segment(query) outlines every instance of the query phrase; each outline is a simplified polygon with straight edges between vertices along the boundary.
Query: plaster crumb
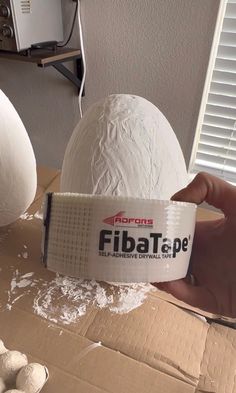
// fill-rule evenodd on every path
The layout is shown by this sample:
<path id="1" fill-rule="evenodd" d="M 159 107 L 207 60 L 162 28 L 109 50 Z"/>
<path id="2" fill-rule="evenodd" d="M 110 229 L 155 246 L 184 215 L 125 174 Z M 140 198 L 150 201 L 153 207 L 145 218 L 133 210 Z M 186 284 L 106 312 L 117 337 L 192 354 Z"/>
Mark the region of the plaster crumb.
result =
<path id="1" fill-rule="evenodd" d="M 10 291 L 8 291 L 8 296 L 10 301 L 11 297 L 11 295 L 14 293 L 16 288 L 25 288 L 31 285 L 32 285 L 32 280 L 28 279 L 33 276 L 34 273 L 33 272 L 27 273 L 24 275 L 20 275 L 18 270 L 17 270 L 13 273 L 13 277 L 10 284 Z M 13 301 L 16 299 L 12 300 Z"/>
<path id="2" fill-rule="evenodd" d="M 31 272 L 27 273 L 21 276 L 22 278 L 26 278 L 31 277 L 34 275 L 34 272 Z"/>
<path id="3" fill-rule="evenodd" d="M 24 296 L 24 294 L 22 294 L 20 295 L 12 301 L 12 305 L 13 304 L 18 301 L 18 300 Z"/>
<path id="4" fill-rule="evenodd" d="M 22 214 L 20 217 L 21 220 L 33 220 L 34 216 L 33 215 L 26 212 L 27 213 Z"/>
<path id="5" fill-rule="evenodd" d="M 31 281 L 26 279 L 21 280 L 18 284 L 17 282 L 17 287 L 20 288 L 24 288 L 30 285 L 31 285 Z"/>
<path id="6" fill-rule="evenodd" d="M 43 212 L 39 210 L 40 211 L 37 211 L 34 215 L 34 217 L 38 219 L 43 220 Z"/>
<path id="7" fill-rule="evenodd" d="M 102 346 L 101 342 L 96 342 L 98 343 L 94 343 L 89 345 L 83 349 L 82 349 L 80 353 L 78 353 L 77 360 L 81 360 L 84 357 L 90 352 L 95 349 Z"/>
<path id="8" fill-rule="evenodd" d="M 28 252 L 23 252 L 22 255 L 23 258 L 26 259 L 28 258 Z"/>
<path id="9" fill-rule="evenodd" d="M 120 314 L 127 313 L 136 308 L 142 305 L 143 301 L 146 296 L 146 295 L 152 288 L 153 287 L 149 284 L 134 284 L 131 286 L 126 286 L 120 287 L 120 292 L 118 304 L 109 308 L 111 311 Z"/>

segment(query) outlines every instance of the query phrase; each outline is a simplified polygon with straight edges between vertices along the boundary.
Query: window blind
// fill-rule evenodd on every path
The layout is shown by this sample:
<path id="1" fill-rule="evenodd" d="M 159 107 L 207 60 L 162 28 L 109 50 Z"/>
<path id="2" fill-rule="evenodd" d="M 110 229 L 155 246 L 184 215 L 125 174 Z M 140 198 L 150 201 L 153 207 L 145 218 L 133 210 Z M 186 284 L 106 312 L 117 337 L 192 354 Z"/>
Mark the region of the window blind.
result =
<path id="1" fill-rule="evenodd" d="M 236 0 L 228 0 L 227 3 L 221 32 L 211 80 L 209 87 L 207 100 L 197 148 L 195 159 L 193 163 L 192 172 L 206 171 L 231 182 L 236 183 Z"/>

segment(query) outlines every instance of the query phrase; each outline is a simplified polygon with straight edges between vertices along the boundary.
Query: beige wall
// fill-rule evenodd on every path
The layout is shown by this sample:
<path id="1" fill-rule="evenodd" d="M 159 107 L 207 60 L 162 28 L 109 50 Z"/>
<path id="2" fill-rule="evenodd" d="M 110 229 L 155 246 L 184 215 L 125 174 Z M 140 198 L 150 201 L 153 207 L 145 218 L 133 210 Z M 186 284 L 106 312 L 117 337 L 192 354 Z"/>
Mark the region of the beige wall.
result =
<path id="1" fill-rule="evenodd" d="M 82 0 L 82 15 L 88 70 L 84 103 L 84 109 L 95 101 L 111 93 L 130 93 L 140 95 L 147 98 L 160 108 L 166 116 L 174 129 L 181 145 L 187 162 L 190 155 L 208 60 L 217 12 L 220 0 Z M 10 98 L 19 112 L 32 140 L 38 163 L 59 167 L 62 161 L 64 149 L 73 129 L 79 118 L 76 89 L 53 69 L 42 70 L 33 65 L 0 60 L 0 87 Z M 68 30 L 74 5 L 70 0 L 63 0 L 63 8 L 65 29 Z M 77 30 L 71 45 L 78 46 Z"/>

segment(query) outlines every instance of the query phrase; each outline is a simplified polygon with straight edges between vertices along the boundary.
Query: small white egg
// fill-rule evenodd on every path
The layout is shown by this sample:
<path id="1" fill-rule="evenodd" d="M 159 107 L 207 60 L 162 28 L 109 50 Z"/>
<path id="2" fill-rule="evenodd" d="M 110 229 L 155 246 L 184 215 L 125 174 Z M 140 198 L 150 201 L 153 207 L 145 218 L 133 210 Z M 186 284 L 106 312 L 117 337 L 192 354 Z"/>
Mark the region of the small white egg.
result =
<path id="1" fill-rule="evenodd" d="M 0 380 L 0 393 L 4 393 L 6 390 L 6 386 L 4 381 L 1 377 Z"/>
<path id="2" fill-rule="evenodd" d="M 17 351 L 8 351 L 0 355 L 0 377 L 4 380 L 7 385 L 9 384 L 13 384 L 15 381 L 17 374 L 21 368 L 28 364 L 28 361 L 26 355 L 21 353 Z"/>
<path id="3" fill-rule="evenodd" d="M 5 346 L 2 340 L 0 338 L 0 355 L 8 351 L 8 350 Z"/>
<path id="4" fill-rule="evenodd" d="M 16 382 L 16 386 L 17 388 L 22 390 L 26 393 L 36 393 L 40 391 L 46 382 L 48 378 L 48 371 L 46 367 L 41 365 L 37 363 L 31 363 L 26 366 L 22 368 L 19 372 L 17 376 Z"/>

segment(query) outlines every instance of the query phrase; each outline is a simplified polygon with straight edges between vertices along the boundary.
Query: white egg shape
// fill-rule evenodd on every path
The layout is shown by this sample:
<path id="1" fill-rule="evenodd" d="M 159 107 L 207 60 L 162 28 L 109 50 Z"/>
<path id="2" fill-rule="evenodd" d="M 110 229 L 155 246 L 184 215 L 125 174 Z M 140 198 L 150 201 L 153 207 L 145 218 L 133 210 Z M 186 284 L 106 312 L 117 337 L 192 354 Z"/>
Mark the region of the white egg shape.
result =
<path id="1" fill-rule="evenodd" d="M 26 210 L 33 201 L 36 191 L 37 184 L 36 163 L 33 149 L 29 138 L 25 128 L 17 112 L 5 94 L 0 89 L 0 226 L 4 226 L 12 223 L 18 219 Z"/>
<path id="2" fill-rule="evenodd" d="M 131 95 L 119 94 L 109 96 L 93 105 L 85 114 L 74 130 L 67 147 L 63 163 L 61 181 L 61 192 L 68 192 L 122 196 L 129 196 L 149 199 L 151 198 L 168 200 L 177 191 L 186 186 L 188 180 L 184 157 L 177 138 L 168 121 L 158 108 L 144 98 Z"/>
<path id="3" fill-rule="evenodd" d="M 17 376 L 16 383 L 16 387 L 26 393 L 38 393 L 42 388 L 46 382 L 49 376 L 49 374 L 47 368 L 37 363 L 30 363 L 24 367 L 20 370 Z"/>

